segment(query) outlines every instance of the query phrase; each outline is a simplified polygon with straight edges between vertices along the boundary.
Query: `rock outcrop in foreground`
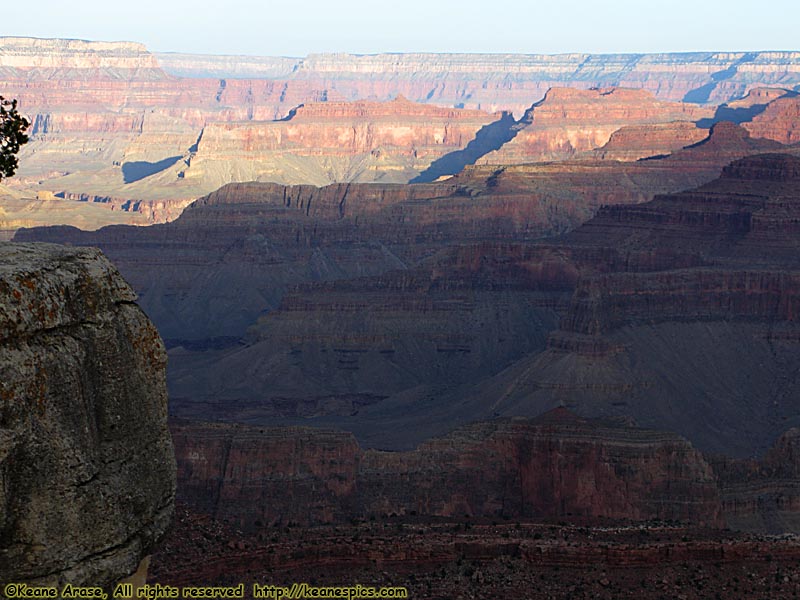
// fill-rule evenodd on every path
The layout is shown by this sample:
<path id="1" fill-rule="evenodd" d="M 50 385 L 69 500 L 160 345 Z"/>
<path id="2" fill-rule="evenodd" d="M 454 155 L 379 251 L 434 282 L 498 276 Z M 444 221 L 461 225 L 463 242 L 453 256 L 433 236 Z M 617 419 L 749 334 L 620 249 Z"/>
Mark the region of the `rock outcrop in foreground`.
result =
<path id="1" fill-rule="evenodd" d="M 0 244 L 0 582 L 25 582 L 35 585 L 109 585 L 132 573 L 166 529 L 172 514 L 175 489 L 175 467 L 172 445 L 166 422 L 165 350 L 156 329 L 134 302 L 135 294 L 98 249 L 70 249 L 54 245 Z"/>

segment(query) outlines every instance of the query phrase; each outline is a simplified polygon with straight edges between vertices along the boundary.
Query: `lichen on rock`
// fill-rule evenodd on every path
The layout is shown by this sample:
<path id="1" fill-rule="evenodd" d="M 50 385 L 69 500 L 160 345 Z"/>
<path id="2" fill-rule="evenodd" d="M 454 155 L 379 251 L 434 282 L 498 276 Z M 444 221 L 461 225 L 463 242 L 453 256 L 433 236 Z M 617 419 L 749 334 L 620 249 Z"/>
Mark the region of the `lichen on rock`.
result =
<path id="1" fill-rule="evenodd" d="M 109 585 L 135 571 L 142 558 L 162 535 L 171 519 L 175 490 L 175 466 L 171 439 L 167 429 L 166 352 L 156 329 L 135 303 L 135 294 L 103 254 L 95 248 L 70 248 L 48 244 L 4 244 L 0 244 L 0 582 L 25 582 L 36 585 Z"/>

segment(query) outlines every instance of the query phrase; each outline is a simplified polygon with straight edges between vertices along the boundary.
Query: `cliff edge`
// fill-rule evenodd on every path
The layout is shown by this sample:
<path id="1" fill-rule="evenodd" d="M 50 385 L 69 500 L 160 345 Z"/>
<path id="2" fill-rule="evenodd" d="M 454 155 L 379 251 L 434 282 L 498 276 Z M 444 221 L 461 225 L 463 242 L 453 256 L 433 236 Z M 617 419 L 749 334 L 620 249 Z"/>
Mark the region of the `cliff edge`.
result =
<path id="1" fill-rule="evenodd" d="M 131 574 L 165 530 L 172 516 L 175 491 L 175 465 L 171 439 L 167 428 L 166 353 L 156 329 L 135 303 L 135 293 L 97 248 L 69 248 L 47 244 L 0 244 L 0 581 L 47 585 L 109 585 Z"/>

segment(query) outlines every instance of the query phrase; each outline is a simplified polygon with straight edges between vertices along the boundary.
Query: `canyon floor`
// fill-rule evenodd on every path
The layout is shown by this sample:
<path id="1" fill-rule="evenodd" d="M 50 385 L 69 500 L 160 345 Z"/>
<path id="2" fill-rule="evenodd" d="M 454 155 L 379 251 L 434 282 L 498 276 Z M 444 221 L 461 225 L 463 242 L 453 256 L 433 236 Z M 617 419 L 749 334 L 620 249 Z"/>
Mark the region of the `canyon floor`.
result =
<path id="1" fill-rule="evenodd" d="M 191 585 L 201 580 L 227 586 L 245 583 L 246 597 L 252 597 L 252 583 L 289 586 L 298 581 L 317 586 L 346 586 L 359 584 L 377 587 L 406 587 L 410 597 L 443 600 L 494 598 L 561 599 L 674 598 L 690 600 L 788 599 L 800 596 L 800 540 L 795 536 L 772 537 L 748 535 L 714 529 L 699 529 L 675 523 L 583 524 L 578 520 L 541 522 L 476 519 L 437 519 L 391 515 L 379 519 L 311 529 L 295 526 L 266 528 L 255 534 L 246 534 L 179 503 L 172 528 L 151 563 L 149 582 L 175 586 Z"/>
<path id="2" fill-rule="evenodd" d="M 80 251 L 104 265 L 105 280 L 58 288 L 71 319 L 94 333 L 92 286 L 125 287 L 121 311 L 136 301 L 159 331 L 133 349 L 153 356 L 128 365 L 120 352 L 108 369 L 106 346 L 87 341 L 86 359 L 98 373 L 158 376 L 159 422 L 166 442 L 167 415 L 177 464 L 177 518 L 151 562 L 150 581 L 172 585 L 223 584 L 401 585 L 417 598 L 797 598 L 800 594 L 800 83 L 797 52 L 617 56 L 317 55 L 302 59 L 252 58 L 235 65 L 221 57 L 152 54 L 141 44 L 2 38 L 0 78 L 33 121 L 18 176 L 0 186 L 0 239 L 97 247 Z M 1 287 L 9 314 L 43 326 L 21 340 L 9 316 L 7 351 L 44 336 L 75 337 L 51 320 L 63 313 L 24 272 L 11 271 Z M 48 366 L 94 402 L 104 391 L 93 379 Z M 93 455 L 95 428 L 71 427 Z M 65 487 L 82 499 L 91 476 Z M 500 76 L 509 63 L 517 75 Z"/>

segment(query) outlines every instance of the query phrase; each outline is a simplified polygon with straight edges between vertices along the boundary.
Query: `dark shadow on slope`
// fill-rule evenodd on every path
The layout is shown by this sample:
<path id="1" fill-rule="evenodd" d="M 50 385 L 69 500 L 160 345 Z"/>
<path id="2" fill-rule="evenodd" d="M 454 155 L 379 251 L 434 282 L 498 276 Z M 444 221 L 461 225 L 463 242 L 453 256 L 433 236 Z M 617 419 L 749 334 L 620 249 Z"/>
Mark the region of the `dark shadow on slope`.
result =
<path id="1" fill-rule="evenodd" d="M 702 119 L 696 121 L 697 126 L 701 128 L 709 128 L 719 121 L 729 121 L 738 124 L 751 121 L 756 116 L 764 112 L 769 103 L 755 104 L 749 107 L 732 108 L 725 104 L 718 107 L 713 117 Z M 794 97 L 798 95 L 796 92 L 787 90 L 787 93 L 778 98 Z"/>
<path id="2" fill-rule="evenodd" d="M 121 167 L 125 184 L 133 183 L 154 174 L 167 169 L 179 160 L 182 156 L 173 156 L 157 162 L 136 161 L 123 163 Z"/>
<path id="3" fill-rule="evenodd" d="M 683 99 L 683 102 L 703 104 L 708 102 L 710 95 L 717 86 L 717 82 L 710 82 L 700 87 L 687 92 Z"/>
<path id="4" fill-rule="evenodd" d="M 750 121 L 757 115 L 763 112 L 767 108 L 767 103 L 753 105 L 749 107 L 731 108 L 724 104 L 718 107 L 713 117 L 701 119 L 695 122 L 699 128 L 709 128 L 719 121 L 729 121 L 738 124 Z"/>
<path id="5" fill-rule="evenodd" d="M 490 152 L 498 149 L 504 144 L 514 138 L 518 131 L 514 127 L 517 123 L 511 113 L 504 113 L 500 119 L 483 127 L 477 132 L 476 136 L 464 149 L 452 152 L 436 160 L 422 173 L 410 181 L 410 183 L 426 183 L 431 182 L 442 176 L 453 175 L 461 171 L 465 166 L 473 164 L 480 158 Z"/>
<path id="6" fill-rule="evenodd" d="M 304 107 L 304 104 L 299 104 L 299 105 L 289 110 L 289 111 L 285 117 L 279 119 L 275 119 L 275 121 L 284 122 L 292 120 L 296 115 L 296 114 L 299 109 Z"/>
<path id="7" fill-rule="evenodd" d="M 712 81 L 706 84 L 688 92 L 683 99 L 684 102 L 703 104 L 708 102 L 711 94 L 719 82 L 729 79 L 736 75 L 739 66 L 746 62 L 750 62 L 756 58 L 757 53 L 745 53 L 740 59 L 727 68 L 712 74 L 711 77 Z"/>

